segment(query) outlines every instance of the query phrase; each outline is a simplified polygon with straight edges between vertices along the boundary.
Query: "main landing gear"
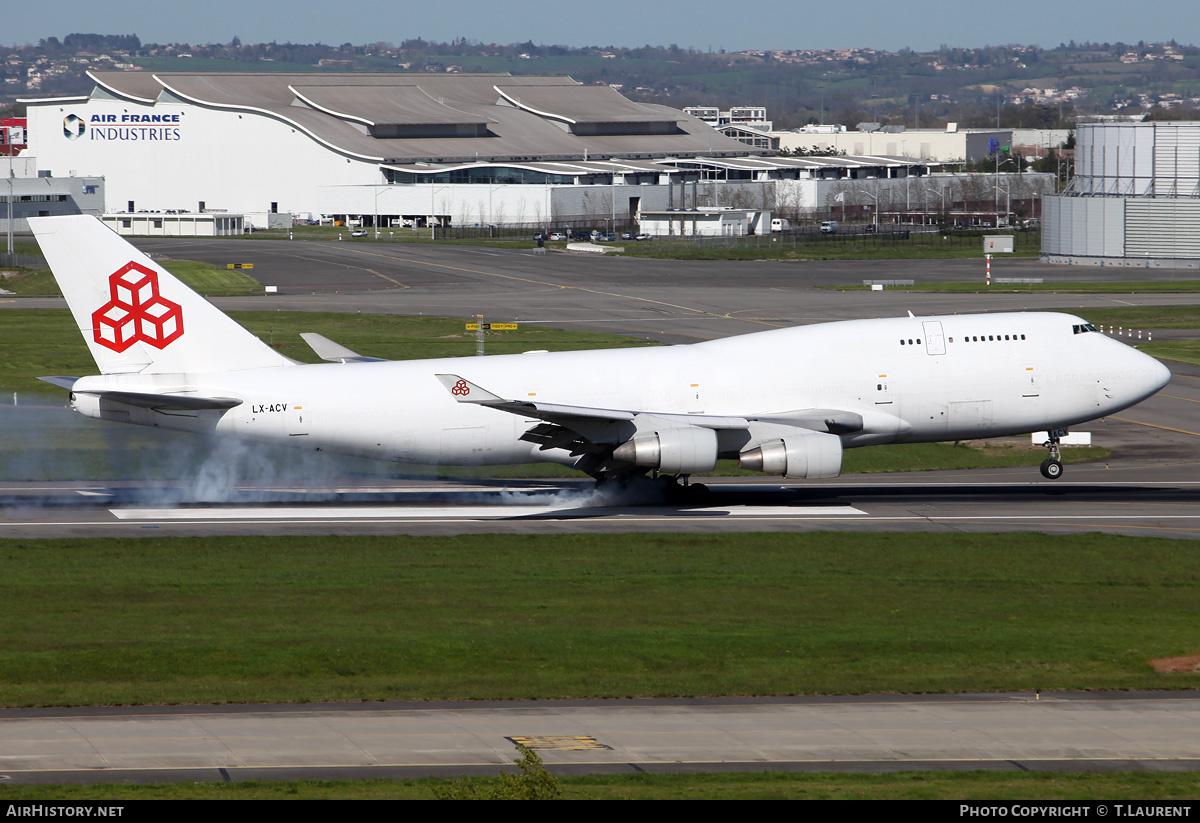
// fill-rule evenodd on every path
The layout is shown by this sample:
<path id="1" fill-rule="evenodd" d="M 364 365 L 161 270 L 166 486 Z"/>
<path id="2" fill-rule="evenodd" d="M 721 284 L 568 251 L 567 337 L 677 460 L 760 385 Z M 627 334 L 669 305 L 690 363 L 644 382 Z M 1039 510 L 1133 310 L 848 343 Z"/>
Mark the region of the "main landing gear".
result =
<path id="1" fill-rule="evenodd" d="M 1060 438 L 1068 433 L 1066 429 L 1057 429 L 1049 432 L 1049 439 L 1042 444 L 1049 449 L 1049 458 L 1042 462 L 1040 468 L 1041 473 L 1045 478 L 1055 480 L 1062 476 L 1064 469 L 1061 461 L 1059 448 Z"/>

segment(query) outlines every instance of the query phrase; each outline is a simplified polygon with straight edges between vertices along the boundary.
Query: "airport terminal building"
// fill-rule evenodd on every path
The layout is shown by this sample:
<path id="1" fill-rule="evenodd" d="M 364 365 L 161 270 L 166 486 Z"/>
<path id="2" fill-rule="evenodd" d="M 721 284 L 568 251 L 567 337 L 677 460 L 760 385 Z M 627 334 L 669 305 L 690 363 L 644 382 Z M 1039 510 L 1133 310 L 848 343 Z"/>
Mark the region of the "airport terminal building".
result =
<path id="1" fill-rule="evenodd" d="M 263 214 L 354 218 L 386 226 L 405 219 L 417 225 L 628 225 L 643 208 L 661 210 L 698 206 L 820 212 L 828 210 L 838 188 L 862 179 L 888 189 L 929 173 L 929 166 L 903 157 L 780 158 L 756 154 L 756 149 L 722 135 L 697 118 L 670 107 L 632 102 L 608 86 L 587 86 L 565 77 L 462 74 L 91 72 L 94 88 L 87 96 L 27 100 L 29 137 L 40 168 L 57 177 L 104 176 L 109 212 L 245 213 L 250 224 L 264 225 Z"/>
<path id="2" fill-rule="evenodd" d="M 1080 124 L 1077 131 L 1075 175 L 1063 194 L 1044 198 L 1042 259 L 1049 262 L 1104 265 L 1200 267 L 1200 122 L 1143 122 Z"/>

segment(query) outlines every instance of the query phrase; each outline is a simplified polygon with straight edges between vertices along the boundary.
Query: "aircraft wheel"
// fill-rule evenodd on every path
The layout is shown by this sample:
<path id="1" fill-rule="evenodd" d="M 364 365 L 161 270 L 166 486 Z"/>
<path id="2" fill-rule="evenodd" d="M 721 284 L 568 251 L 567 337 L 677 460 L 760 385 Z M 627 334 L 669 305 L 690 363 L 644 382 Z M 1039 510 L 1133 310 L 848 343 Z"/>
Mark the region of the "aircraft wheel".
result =
<path id="1" fill-rule="evenodd" d="M 1054 459 L 1048 459 L 1043 461 L 1040 467 L 1041 474 L 1048 479 L 1056 479 L 1060 478 L 1064 470 L 1061 462 Z"/>

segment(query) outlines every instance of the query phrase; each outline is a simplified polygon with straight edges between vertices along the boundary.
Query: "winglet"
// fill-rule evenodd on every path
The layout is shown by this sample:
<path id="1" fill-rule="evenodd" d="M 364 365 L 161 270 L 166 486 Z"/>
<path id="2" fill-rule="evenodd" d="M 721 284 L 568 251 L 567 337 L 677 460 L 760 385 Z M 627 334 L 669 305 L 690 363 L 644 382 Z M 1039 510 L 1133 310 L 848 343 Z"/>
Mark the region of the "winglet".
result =
<path id="1" fill-rule="evenodd" d="M 457 375 L 447 374 L 436 374 L 437 378 L 442 384 L 454 397 L 459 403 L 475 403 L 479 404 L 505 402 L 503 398 L 489 392 Z"/>

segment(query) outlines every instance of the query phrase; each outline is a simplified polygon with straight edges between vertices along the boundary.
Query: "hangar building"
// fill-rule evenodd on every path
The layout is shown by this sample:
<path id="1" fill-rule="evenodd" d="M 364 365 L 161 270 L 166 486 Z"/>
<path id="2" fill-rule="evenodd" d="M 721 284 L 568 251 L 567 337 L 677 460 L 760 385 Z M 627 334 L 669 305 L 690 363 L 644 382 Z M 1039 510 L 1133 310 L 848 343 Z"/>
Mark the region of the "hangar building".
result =
<path id="1" fill-rule="evenodd" d="M 1042 259 L 1048 262 L 1107 265 L 1200 267 L 1200 122 L 1145 122 L 1080 124 L 1077 131 L 1074 177 L 1061 195 L 1045 197 L 1043 207 Z"/>
<path id="2" fill-rule="evenodd" d="M 755 149 L 720 134 L 699 119 L 667 106 L 634 103 L 607 86 L 585 86 L 568 78 L 490 74 L 90 72 L 95 87 L 88 96 L 27 100 L 29 139 L 41 168 L 57 176 L 104 175 L 108 211 L 222 213 L 357 217 L 365 223 L 543 225 L 627 223 L 642 209 L 706 206 L 772 209 L 782 187 L 797 210 L 827 209 L 828 189 L 834 182 L 869 178 L 897 183 L 930 170 L 918 161 L 896 157 L 782 158 L 754 156 Z M 701 200 L 684 201 L 681 183 L 702 184 Z"/>

